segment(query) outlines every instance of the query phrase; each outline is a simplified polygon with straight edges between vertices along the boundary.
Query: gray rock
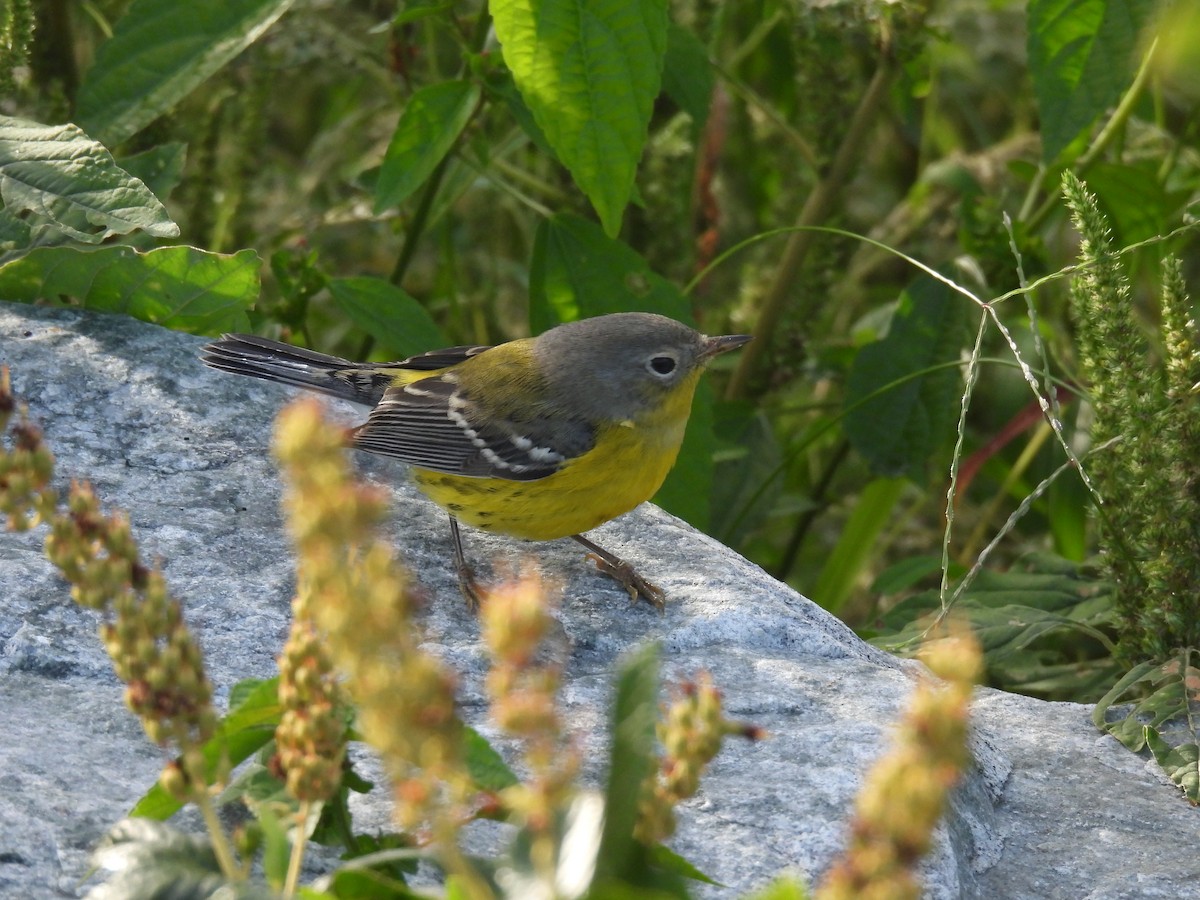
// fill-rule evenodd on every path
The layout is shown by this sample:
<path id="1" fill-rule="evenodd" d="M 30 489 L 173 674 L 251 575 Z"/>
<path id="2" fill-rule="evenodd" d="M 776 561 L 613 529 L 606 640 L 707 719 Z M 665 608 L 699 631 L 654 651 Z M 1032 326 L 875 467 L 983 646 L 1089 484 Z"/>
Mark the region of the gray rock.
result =
<path id="1" fill-rule="evenodd" d="M 888 727 L 914 684 L 914 666 L 873 649 L 818 607 L 704 535 L 649 506 L 597 531 L 599 542 L 631 560 L 670 595 L 666 616 L 629 604 L 619 588 L 593 571 L 570 541 L 528 546 L 472 532 L 467 551 L 476 559 L 513 562 L 532 557 L 566 581 L 557 642 L 567 664 L 566 709 L 592 760 L 602 760 L 604 724 L 615 663 L 621 652 L 647 639 L 662 642 L 665 675 L 673 680 L 707 668 L 722 687 L 730 714 L 765 727 L 772 737 L 756 745 L 731 740 L 711 768 L 698 797 L 684 806 L 674 848 L 728 887 L 700 893 L 733 897 L 787 869 L 817 878 L 841 846 L 851 801 L 866 769 L 886 745 Z M 87 477 L 107 505 L 127 510 L 145 558 L 159 560 L 205 651 L 210 677 L 222 692 L 242 677 L 270 675 L 287 628 L 293 575 L 279 510 L 280 487 L 267 451 L 273 415 L 291 394 L 285 388 L 208 371 L 195 360 L 199 340 L 119 317 L 0 304 L 0 356 L 56 455 L 59 481 Z M 1087 706 L 1050 703 L 984 690 L 975 702 L 975 768 L 953 802 L 924 870 L 929 898 L 1200 898 L 1200 811 L 1191 808 L 1153 767 L 1092 730 Z M 164 760 L 121 705 L 121 689 L 95 636 L 96 616 L 75 606 L 41 554 L 42 534 L 0 534 L 0 897 L 73 897 L 83 890 L 89 848 L 151 784 Z M 429 595 L 424 621 L 430 644 L 462 672 L 461 701 L 465 716 L 485 732 L 479 624 L 465 609 L 455 584 L 444 517 L 403 481 L 401 467 L 366 458 L 358 460 L 367 477 L 397 484 L 390 537 Z M 383 801 L 368 800 L 355 809 L 365 821 L 387 823 Z"/>

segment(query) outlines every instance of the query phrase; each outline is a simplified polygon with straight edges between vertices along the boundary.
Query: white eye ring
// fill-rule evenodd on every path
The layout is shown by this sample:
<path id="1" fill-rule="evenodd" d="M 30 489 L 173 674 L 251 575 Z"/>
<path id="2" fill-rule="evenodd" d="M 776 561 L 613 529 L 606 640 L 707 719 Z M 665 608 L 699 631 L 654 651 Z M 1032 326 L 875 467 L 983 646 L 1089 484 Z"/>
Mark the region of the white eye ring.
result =
<path id="1" fill-rule="evenodd" d="M 676 370 L 678 366 L 678 360 L 674 354 L 666 351 L 656 353 L 647 361 L 646 366 L 648 372 L 656 377 L 664 379 L 670 377 Z"/>

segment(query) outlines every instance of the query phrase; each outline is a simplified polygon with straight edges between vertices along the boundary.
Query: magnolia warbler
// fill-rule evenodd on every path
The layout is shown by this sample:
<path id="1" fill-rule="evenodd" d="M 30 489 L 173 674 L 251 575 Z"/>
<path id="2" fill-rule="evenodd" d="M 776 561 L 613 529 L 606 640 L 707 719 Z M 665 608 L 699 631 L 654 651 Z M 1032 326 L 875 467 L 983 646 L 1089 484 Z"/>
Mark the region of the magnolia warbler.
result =
<path id="1" fill-rule="evenodd" d="M 635 603 L 640 596 L 662 611 L 665 598 L 662 590 L 638 576 L 630 565 L 581 535 L 654 496 L 677 458 L 699 377 L 707 361 L 750 340 L 746 335 L 708 337 L 674 320 L 648 313 L 616 313 L 560 325 L 535 338 L 520 339 L 495 346 L 456 346 L 386 363 L 358 363 L 250 335 L 230 334 L 203 347 L 202 361 L 217 369 L 300 387 L 373 407 L 365 422 L 350 432 L 352 447 L 408 462 L 418 489 L 449 513 L 458 575 L 469 604 L 478 602 L 478 590 L 465 559 L 458 523 L 522 539 L 547 540 L 570 537 L 586 547 L 599 568 L 620 581 Z"/>

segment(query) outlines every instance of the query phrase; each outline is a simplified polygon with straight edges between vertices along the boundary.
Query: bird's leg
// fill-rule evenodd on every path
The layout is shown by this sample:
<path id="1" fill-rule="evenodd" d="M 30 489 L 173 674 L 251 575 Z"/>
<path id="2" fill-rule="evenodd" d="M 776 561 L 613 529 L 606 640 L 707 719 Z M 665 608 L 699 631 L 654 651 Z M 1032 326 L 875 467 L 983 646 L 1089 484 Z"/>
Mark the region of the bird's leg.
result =
<path id="1" fill-rule="evenodd" d="M 662 613 L 665 609 L 665 593 L 658 587 L 640 577 L 630 564 L 579 534 L 570 536 L 590 551 L 587 555 L 597 566 L 599 570 L 609 575 L 626 589 L 630 596 L 631 602 L 636 604 L 639 598 L 644 599 Z"/>
<path id="2" fill-rule="evenodd" d="M 480 589 L 473 572 L 465 558 L 459 523 L 454 516 L 449 516 L 450 522 L 456 572 L 459 580 L 459 584 L 469 610 L 475 611 L 479 608 L 480 600 Z"/>

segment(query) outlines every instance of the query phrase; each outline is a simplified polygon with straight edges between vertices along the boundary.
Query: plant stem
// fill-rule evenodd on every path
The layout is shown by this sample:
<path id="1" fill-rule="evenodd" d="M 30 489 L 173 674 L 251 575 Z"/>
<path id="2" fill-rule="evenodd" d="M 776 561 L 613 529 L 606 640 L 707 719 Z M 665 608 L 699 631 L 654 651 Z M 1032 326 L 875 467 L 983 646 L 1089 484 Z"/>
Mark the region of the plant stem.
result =
<path id="1" fill-rule="evenodd" d="M 727 388 L 727 399 L 740 399 L 746 397 L 750 378 L 769 346 L 787 302 L 792 298 L 792 289 L 813 241 L 814 232 L 805 229 L 826 219 L 860 155 L 868 130 L 875 122 L 898 66 L 889 42 L 881 50 L 878 66 L 852 117 L 849 126 L 826 174 L 809 195 L 797 219 L 797 229 L 787 243 L 774 279 L 767 292 L 753 334 L 756 339 L 742 349 L 739 362 Z"/>
<path id="2" fill-rule="evenodd" d="M 347 804 L 347 793 L 343 790 L 339 790 L 327 803 L 327 809 L 331 809 L 332 814 L 337 831 L 345 847 L 355 857 L 361 853 L 357 835 L 354 832 Z"/>
<path id="3" fill-rule="evenodd" d="M 213 851 L 223 874 L 230 881 L 236 882 L 244 880 L 245 874 L 237 862 L 235 854 L 229 843 L 206 789 L 202 787 L 195 791 L 193 800 L 201 814 L 211 839 Z"/>
<path id="4" fill-rule="evenodd" d="M 453 149 L 443 157 L 424 186 L 417 208 L 406 232 L 401 251 L 389 279 L 392 284 L 400 287 L 416 252 L 417 245 L 427 225 L 431 208 L 443 180 L 454 151 Z M 490 16 L 488 4 L 484 4 L 475 23 L 471 38 L 470 52 L 481 52 L 489 31 Z M 374 344 L 374 339 L 371 335 L 365 342 L 361 355 L 365 358 Z M 460 76 L 468 70 L 467 62 L 465 58 L 459 72 Z"/>
<path id="5" fill-rule="evenodd" d="M 392 284 L 400 286 L 416 251 L 416 246 L 424 231 L 433 202 L 443 179 L 451 157 L 448 153 L 439 163 L 424 186 L 418 206 L 408 227 L 405 232 L 405 238 L 400 254 L 389 279 Z"/>
<path id="6" fill-rule="evenodd" d="M 842 439 L 827 462 L 814 487 L 810 494 L 813 506 L 799 516 L 780 561 L 773 576 L 784 582 L 793 567 L 800 548 L 813 522 L 825 508 L 824 501 L 835 474 L 848 455 L 850 446 L 846 439 Z"/>
<path id="7" fill-rule="evenodd" d="M 292 898 L 295 894 L 307 844 L 308 834 L 307 823 L 311 806 L 307 800 L 300 803 L 296 818 L 298 824 L 296 838 L 292 846 L 286 878 L 282 893 L 285 898 Z"/>

